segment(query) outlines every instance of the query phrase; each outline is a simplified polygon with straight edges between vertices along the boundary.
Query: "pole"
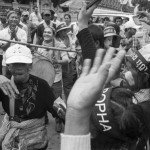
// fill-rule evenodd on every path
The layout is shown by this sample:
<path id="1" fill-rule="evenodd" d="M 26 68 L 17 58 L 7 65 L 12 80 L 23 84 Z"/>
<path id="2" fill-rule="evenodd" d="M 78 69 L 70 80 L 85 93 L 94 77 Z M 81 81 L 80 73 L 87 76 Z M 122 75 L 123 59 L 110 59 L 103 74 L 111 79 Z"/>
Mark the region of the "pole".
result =
<path id="1" fill-rule="evenodd" d="M 48 47 L 40 45 L 38 45 L 27 43 L 17 41 L 9 40 L 1 39 L 0 37 L 0 41 L 3 41 L 17 44 L 25 45 L 31 47 L 41 48 L 51 50 L 64 51 L 68 52 L 72 52 L 77 53 L 76 51 L 71 51 L 71 49 L 64 49 L 52 47 Z"/>

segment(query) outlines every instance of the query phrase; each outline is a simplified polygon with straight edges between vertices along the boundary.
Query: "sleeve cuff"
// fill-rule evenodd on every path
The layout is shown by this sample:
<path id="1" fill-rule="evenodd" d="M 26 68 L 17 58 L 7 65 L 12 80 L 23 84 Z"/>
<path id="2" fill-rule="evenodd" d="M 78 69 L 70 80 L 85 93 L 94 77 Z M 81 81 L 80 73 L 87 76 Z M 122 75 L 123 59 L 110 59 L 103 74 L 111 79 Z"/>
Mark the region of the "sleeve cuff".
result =
<path id="1" fill-rule="evenodd" d="M 91 146 L 90 139 L 91 135 L 90 137 L 90 133 L 87 135 L 76 135 L 78 136 L 69 135 L 61 134 L 61 150 L 91 150 Z"/>

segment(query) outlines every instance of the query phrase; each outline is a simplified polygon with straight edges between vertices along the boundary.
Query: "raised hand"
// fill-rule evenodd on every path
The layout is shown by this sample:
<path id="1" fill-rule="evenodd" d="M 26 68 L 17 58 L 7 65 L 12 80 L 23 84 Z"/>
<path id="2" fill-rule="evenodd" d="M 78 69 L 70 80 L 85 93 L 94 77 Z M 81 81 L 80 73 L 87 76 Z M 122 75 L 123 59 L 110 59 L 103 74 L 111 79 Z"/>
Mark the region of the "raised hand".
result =
<path id="1" fill-rule="evenodd" d="M 116 51 L 112 48 L 107 51 L 106 55 L 104 55 L 104 50 L 100 49 L 97 51 L 96 56 L 94 60 L 93 66 L 91 68 L 91 63 L 88 59 L 84 61 L 84 63 L 82 73 L 80 77 L 76 82 L 72 89 L 68 98 L 67 105 L 66 124 L 65 129 L 65 133 L 68 134 L 73 134 L 78 135 L 87 134 L 89 131 L 89 120 L 91 112 L 92 109 L 97 99 L 99 98 L 104 87 L 114 76 L 117 72 L 120 67 L 120 66 L 125 54 L 125 51 L 119 51 L 115 58 L 114 55 L 114 51 Z"/>
<path id="2" fill-rule="evenodd" d="M 95 3 L 93 6 L 88 9 L 86 9 L 87 4 L 86 4 L 84 1 L 83 6 L 80 12 L 79 11 L 78 20 L 79 30 L 81 31 L 83 29 L 88 27 L 88 23 L 91 16 L 94 10 L 98 5 L 100 2 Z"/>

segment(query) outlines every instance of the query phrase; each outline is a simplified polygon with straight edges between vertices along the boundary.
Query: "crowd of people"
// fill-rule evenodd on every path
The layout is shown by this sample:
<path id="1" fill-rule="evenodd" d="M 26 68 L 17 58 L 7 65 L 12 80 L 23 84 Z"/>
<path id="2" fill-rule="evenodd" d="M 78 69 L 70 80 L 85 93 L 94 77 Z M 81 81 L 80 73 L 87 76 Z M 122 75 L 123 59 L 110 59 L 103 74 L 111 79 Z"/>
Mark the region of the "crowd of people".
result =
<path id="1" fill-rule="evenodd" d="M 98 2 L 86 10 L 86 4 L 84 4 L 78 15 L 78 19 L 76 23 L 71 23 L 71 17 L 68 13 L 64 15 L 64 21 L 59 21 L 57 14 L 50 10 L 46 10 L 41 15 L 38 11 L 37 5 L 33 7 L 34 11 L 30 14 L 26 11 L 11 10 L 7 15 L 6 20 L 1 20 L 0 42 L 1 62 L 0 89 L 0 100 L 5 113 L 0 130 L 0 144 L 2 150 L 16 149 L 21 150 L 46 150 L 48 146 L 47 130 L 48 118 L 47 113 L 50 112 L 55 119 L 57 132 L 61 133 L 61 150 L 149 150 L 150 126 L 149 112 L 150 98 L 150 44 L 143 46 L 136 37 L 137 28 L 129 20 L 123 21 L 122 17 L 116 17 L 113 23 L 109 18 L 104 18 L 104 26 L 99 26 L 95 24 L 90 20 L 94 9 L 98 6 Z M 36 65 L 35 58 L 40 61 L 40 66 L 34 75 L 33 73 Z M 145 23 L 150 24 L 149 14 L 145 12 L 137 12 L 141 15 L 144 14 L 148 21 Z M 54 75 L 52 80 L 51 74 L 47 74 L 48 68 Z M 39 76 L 40 68 L 45 76 Z M 47 68 L 45 62 L 51 67 Z M 45 77 L 51 78 L 50 82 Z M 13 41 L 19 42 L 18 44 L 11 42 Z M 23 46 L 20 42 L 24 43 Z"/>

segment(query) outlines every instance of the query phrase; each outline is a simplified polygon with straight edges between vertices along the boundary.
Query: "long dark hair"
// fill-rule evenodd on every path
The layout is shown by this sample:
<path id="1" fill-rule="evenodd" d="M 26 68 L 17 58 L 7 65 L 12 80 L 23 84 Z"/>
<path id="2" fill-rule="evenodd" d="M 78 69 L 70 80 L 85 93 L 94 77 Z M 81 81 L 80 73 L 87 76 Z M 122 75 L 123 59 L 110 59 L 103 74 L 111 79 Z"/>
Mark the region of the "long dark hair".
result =
<path id="1" fill-rule="evenodd" d="M 99 48 L 104 48 L 104 36 L 103 29 L 100 27 L 96 25 L 92 24 L 88 26 L 88 30 L 89 30 L 94 40 L 94 42 L 99 41 L 100 45 L 99 44 Z"/>

